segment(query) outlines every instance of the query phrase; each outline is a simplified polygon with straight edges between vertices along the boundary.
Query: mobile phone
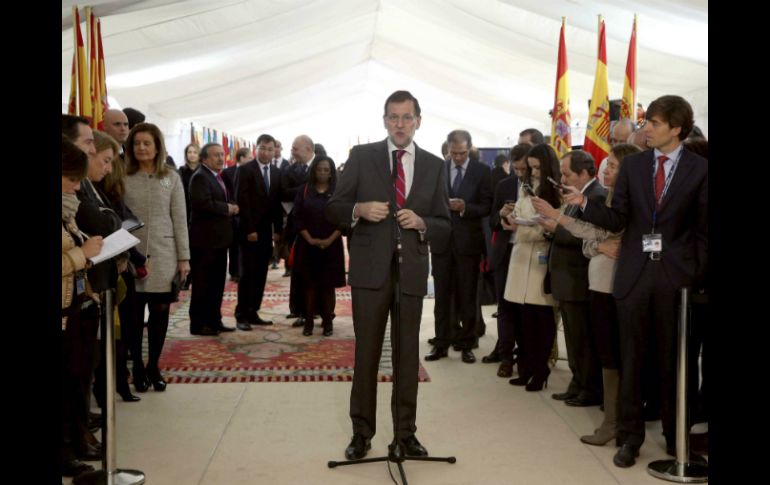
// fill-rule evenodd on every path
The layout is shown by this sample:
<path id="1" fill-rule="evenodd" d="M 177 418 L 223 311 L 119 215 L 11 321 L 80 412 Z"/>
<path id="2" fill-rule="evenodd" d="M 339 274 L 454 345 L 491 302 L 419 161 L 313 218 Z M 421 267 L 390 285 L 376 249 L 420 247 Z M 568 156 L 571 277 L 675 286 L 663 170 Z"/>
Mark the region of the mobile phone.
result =
<path id="1" fill-rule="evenodd" d="M 522 191 L 527 195 L 533 197 L 535 197 L 535 194 L 532 188 L 529 184 L 523 184 L 522 187 Z"/>
<path id="2" fill-rule="evenodd" d="M 505 204 L 515 204 L 516 202 L 516 200 L 510 199 L 504 201 Z"/>
<path id="3" fill-rule="evenodd" d="M 560 183 L 556 181 L 556 180 L 549 176 L 548 175 L 547 180 L 553 185 L 557 188 L 563 190 L 565 190 L 564 186 Z"/>

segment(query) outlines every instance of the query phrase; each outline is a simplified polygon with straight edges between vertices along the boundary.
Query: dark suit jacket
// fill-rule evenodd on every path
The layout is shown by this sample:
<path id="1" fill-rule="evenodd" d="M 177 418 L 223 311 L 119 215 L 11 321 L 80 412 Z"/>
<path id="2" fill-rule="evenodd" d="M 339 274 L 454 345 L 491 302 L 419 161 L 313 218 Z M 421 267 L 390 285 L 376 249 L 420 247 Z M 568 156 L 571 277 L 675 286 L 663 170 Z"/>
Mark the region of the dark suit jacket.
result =
<path id="1" fill-rule="evenodd" d="M 496 270 L 509 263 L 505 256 L 512 232 L 503 228 L 500 222 L 500 211 L 507 200 L 517 200 L 519 184 L 519 179 L 514 176 L 501 180 L 498 184 L 494 193 L 494 199 L 489 220 L 494 236 L 490 261 L 492 269 Z"/>
<path id="2" fill-rule="evenodd" d="M 677 290 L 685 285 L 695 289 L 703 286 L 708 262 L 708 160 L 686 150 L 683 151 L 675 173 L 659 210 L 655 232 L 662 234 L 663 246 L 661 262 L 651 262 L 647 253 L 642 252 L 642 235 L 651 233 L 653 212 L 655 207 L 653 179 L 654 150 L 644 152 L 626 157 L 622 163 L 615 187 L 611 208 L 592 201 L 587 203 L 583 219 L 613 231 L 625 230 L 622 238 L 613 294 L 618 299 L 626 297 L 632 289 L 645 264 L 661 264 L 670 282 Z"/>
<path id="3" fill-rule="evenodd" d="M 192 211 L 190 222 L 190 246 L 195 248 L 218 249 L 228 248 L 232 243 L 234 237 L 232 220 L 228 213 L 228 208 L 226 194 L 212 172 L 207 167 L 202 167 L 193 174 L 190 181 L 189 192 Z"/>
<path id="4" fill-rule="evenodd" d="M 281 186 L 282 184 L 282 193 L 281 200 L 284 202 L 294 202 L 295 199 L 299 190 L 303 188 L 308 179 L 309 173 L 309 168 L 312 162 L 312 159 L 307 165 L 307 169 L 303 172 L 301 169 L 301 164 L 297 163 L 287 166 L 286 169 L 281 171 L 282 177 Z"/>
<path id="5" fill-rule="evenodd" d="M 243 241 L 249 233 L 257 232 L 259 241 L 272 240 L 272 234 L 280 234 L 283 226 L 283 212 L 280 204 L 281 186 L 281 172 L 271 165 L 269 170 L 270 178 L 270 186 L 269 193 L 266 193 L 262 169 L 260 163 L 256 159 L 239 166 L 237 175 L 238 181 L 236 189 L 240 220 L 239 232 Z"/>
<path id="6" fill-rule="evenodd" d="M 468 255 L 477 255 L 485 252 L 485 243 L 482 225 L 482 219 L 490 213 L 493 195 L 491 187 L 490 168 L 482 163 L 471 160 L 468 164 L 467 169 L 463 176 L 458 194 L 452 196 L 465 200 L 465 210 L 461 218 L 460 212 L 450 212 L 451 216 L 452 229 L 450 238 L 452 245 L 445 248 L 431 246 L 431 250 L 436 253 L 442 253 L 453 249 L 457 254 Z M 453 167 L 454 161 L 444 162 L 444 170 L 448 181 L 450 173 L 455 174 L 448 168 Z M 447 182 L 447 190 L 451 197 L 450 184 Z"/>
<path id="7" fill-rule="evenodd" d="M 427 293 L 428 263 L 428 245 L 446 246 L 450 228 L 446 176 L 443 160 L 421 149 L 416 145 L 413 182 L 404 206 L 412 210 L 424 220 L 427 227 L 425 241 L 421 241 L 417 230 L 401 230 L 402 253 L 401 278 L 402 291 L 408 295 L 423 296 Z M 379 142 L 356 146 L 352 149 L 335 191 L 326 208 L 327 218 L 334 224 L 351 224 L 354 205 L 359 202 L 378 201 L 391 201 L 391 207 L 396 206 L 391 171 L 392 163 L 386 140 Z M 390 274 L 392 256 L 395 250 L 397 227 L 396 219 L 391 216 L 376 224 L 360 218 L 353 229 L 350 244 L 349 282 L 350 286 L 370 289 L 378 289 L 384 286 Z"/>
<path id="8" fill-rule="evenodd" d="M 582 239 L 575 237 L 560 225 L 556 229 L 551 246 L 548 265 L 550 276 L 552 296 L 557 300 L 564 301 L 588 301 L 588 265 L 590 260 L 583 255 L 582 248 Z M 585 190 L 584 194 L 588 199 L 600 204 L 604 204 L 606 200 L 607 190 L 599 184 L 595 178 L 590 186 Z M 582 215 L 578 207 L 574 206 L 569 206 L 564 214 L 580 219 Z"/>
<path id="9" fill-rule="evenodd" d="M 95 194 L 98 189 L 89 182 L 84 180 L 79 191 L 77 191 L 77 196 L 80 201 L 75 218 L 78 228 L 89 236 L 99 236 L 106 237 L 121 228 L 121 218 L 112 208 L 106 195 L 99 190 L 99 197 Z M 88 279 L 94 291 L 98 292 L 115 287 L 117 280 L 117 268 L 114 259 L 109 259 L 90 268 L 87 272 Z"/>
<path id="10" fill-rule="evenodd" d="M 237 183 L 237 171 L 238 167 L 237 165 L 233 165 L 222 170 L 221 175 L 226 187 L 228 194 L 228 202 L 236 203 L 237 199 L 237 194 L 235 190 Z"/>
<path id="11" fill-rule="evenodd" d="M 509 177 L 509 174 L 505 172 L 505 170 L 501 167 L 494 167 L 491 171 L 491 187 L 492 193 L 494 193 L 499 182 Z"/>

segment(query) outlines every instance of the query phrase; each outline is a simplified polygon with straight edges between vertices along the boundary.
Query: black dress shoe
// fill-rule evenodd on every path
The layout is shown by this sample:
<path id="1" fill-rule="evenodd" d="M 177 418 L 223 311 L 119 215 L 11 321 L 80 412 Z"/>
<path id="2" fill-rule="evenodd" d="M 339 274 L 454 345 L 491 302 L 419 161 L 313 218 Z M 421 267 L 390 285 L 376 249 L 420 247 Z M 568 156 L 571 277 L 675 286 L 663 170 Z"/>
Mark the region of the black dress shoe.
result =
<path id="1" fill-rule="evenodd" d="M 75 459 L 71 459 L 66 461 L 62 463 L 61 468 L 61 472 L 63 476 L 68 477 L 75 477 L 85 472 L 94 471 L 94 467 L 79 460 Z"/>
<path id="2" fill-rule="evenodd" d="M 420 457 L 428 456 L 428 452 L 421 444 L 417 439 L 415 435 L 408 436 L 410 437 L 402 439 L 406 456 L 422 456 Z"/>
<path id="3" fill-rule="evenodd" d="M 485 363 L 497 363 L 501 362 L 501 359 L 496 349 L 495 349 L 487 355 L 482 357 L 482 362 Z"/>
<path id="4" fill-rule="evenodd" d="M 425 356 L 425 361 L 435 361 L 448 356 L 448 352 L 446 348 L 442 348 L 434 346 L 430 352 Z"/>
<path id="5" fill-rule="evenodd" d="M 141 398 L 132 394 L 129 389 L 127 384 L 126 383 L 126 388 L 122 390 L 117 391 L 118 393 L 121 397 L 124 402 L 137 402 L 141 400 Z"/>
<path id="6" fill-rule="evenodd" d="M 255 321 L 250 322 L 251 324 L 256 325 L 266 326 L 273 325 L 273 322 L 269 320 L 265 320 L 261 319 L 257 314 Z"/>
<path id="7" fill-rule="evenodd" d="M 564 401 L 567 406 L 578 407 L 582 407 L 595 406 L 601 404 L 602 400 L 595 398 L 588 398 L 577 396 L 577 397 L 570 399 Z"/>
<path id="8" fill-rule="evenodd" d="M 160 376 L 157 380 L 153 380 L 152 383 L 153 389 L 157 392 L 162 392 L 166 390 L 167 384 L 165 380 L 161 377 Z"/>
<path id="9" fill-rule="evenodd" d="M 354 434 L 350 443 L 345 451 L 345 457 L 349 460 L 355 460 L 363 458 L 371 448 L 370 439 L 365 438 L 360 434 Z"/>
<path id="10" fill-rule="evenodd" d="M 332 325 L 328 325 L 323 327 L 323 336 L 328 337 L 333 335 L 333 327 Z"/>
<path id="11" fill-rule="evenodd" d="M 191 330 L 190 332 L 192 335 L 203 336 L 215 336 L 219 334 L 219 331 L 213 328 L 207 326 L 203 326 L 200 330 L 194 331 Z"/>
<path id="12" fill-rule="evenodd" d="M 465 349 L 461 351 L 461 358 L 464 363 L 475 363 L 476 359 L 474 353 L 469 349 Z"/>
<path id="13" fill-rule="evenodd" d="M 305 325 L 305 318 L 303 317 L 299 317 L 292 323 L 292 327 L 301 327 Z"/>
<path id="14" fill-rule="evenodd" d="M 613 463 L 617 466 L 622 468 L 626 468 L 631 466 L 635 464 L 635 457 L 639 456 L 639 449 L 628 444 L 623 444 L 613 458 Z"/>
<path id="15" fill-rule="evenodd" d="M 551 395 L 552 399 L 564 401 L 575 398 L 579 395 L 566 391 L 568 392 L 559 393 L 555 393 Z"/>

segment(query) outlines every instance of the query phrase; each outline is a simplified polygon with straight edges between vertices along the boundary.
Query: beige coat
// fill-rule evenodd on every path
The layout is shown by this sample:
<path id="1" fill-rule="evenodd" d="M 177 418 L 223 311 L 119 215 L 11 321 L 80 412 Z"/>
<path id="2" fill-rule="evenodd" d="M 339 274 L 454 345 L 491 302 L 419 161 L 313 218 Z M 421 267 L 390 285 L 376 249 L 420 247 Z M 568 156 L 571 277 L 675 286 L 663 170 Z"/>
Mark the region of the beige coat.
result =
<path id="1" fill-rule="evenodd" d="M 543 236 L 544 229 L 539 225 L 529 226 L 519 225 L 515 233 L 504 293 L 505 300 L 520 304 L 548 305 L 552 306 L 556 304 L 550 294 L 544 294 L 543 284 L 547 269 L 547 260 L 550 243 Z M 531 201 L 531 197 L 524 194 L 520 187 L 516 205 L 513 213 L 515 218 L 531 219 L 537 215 Z"/>
<path id="2" fill-rule="evenodd" d="M 62 310 L 71 306 L 75 291 L 75 282 L 74 273 L 86 267 L 86 258 L 81 248 L 77 246 L 69 232 L 62 226 Z M 63 315 L 61 325 L 62 330 L 66 330 L 67 317 Z M 77 227 L 73 219 L 70 224 L 71 230 L 76 231 Z M 86 282 L 86 291 L 90 296 L 91 292 L 90 285 Z"/>
<path id="3" fill-rule="evenodd" d="M 190 259 L 185 196 L 180 176 L 175 172 L 171 171 L 164 177 L 160 179 L 156 175 L 139 171 L 126 177 L 126 191 L 124 199 L 125 203 L 140 220 L 146 225 L 132 234 L 141 240 L 136 249 L 150 258 L 148 262 L 149 273 L 146 279 L 136 281 L 136 292 L 166 293 L 171 291 L 171 283 L 177 271 L 178 261 Z"/>
<path id="4" fill-rule="evenodd" d="M 606 240 L 613 239 L 619 240 L 622 236 L 622 232 L 618 233 L 613 233 L 582 220 L 576 219 L 564 225 L 564 228 L 576 237 L 583 239 L 583 254 L 590 259 L 588 270 L 589 289 L 596 292 L 605 293 L 612 293 L 617 260 L 612 259 L 598 251 L 598 244 Z"/>

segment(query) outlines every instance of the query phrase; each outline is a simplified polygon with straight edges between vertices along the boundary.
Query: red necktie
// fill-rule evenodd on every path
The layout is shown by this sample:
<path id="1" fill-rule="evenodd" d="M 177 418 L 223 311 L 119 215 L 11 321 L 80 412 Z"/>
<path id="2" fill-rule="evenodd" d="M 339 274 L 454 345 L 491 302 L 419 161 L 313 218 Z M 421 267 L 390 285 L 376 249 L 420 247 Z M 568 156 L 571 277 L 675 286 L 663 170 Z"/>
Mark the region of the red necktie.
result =
<path id="1" fill-rule="evenodd" d="M 216 176 L 215 177 L 225 193 L 225 196 L 226 200 L 228 199 L 226 187 L 221 176 L 221 172 L 217 172 Z"/>
<path id="2" fill-rule="evenodd" d="M 406 151 L 400 148 L 396 153 L 397 162 L 396 167 L 397 175 L 394 182 L 396 205 L 399 210 L 405 205 L 405 177 L 402 162 L 402 157 Z"/>
<path id="3" fill-rule="evenodd" d="M 665 186 L 665 174 L 664 163 L 669 159 L 666 155 L 662 155 L 656 158 L 659 163 L 655 178 L 655 199 L 658 206 L 660 205 L 661 197 L 663 190 Z"/>

